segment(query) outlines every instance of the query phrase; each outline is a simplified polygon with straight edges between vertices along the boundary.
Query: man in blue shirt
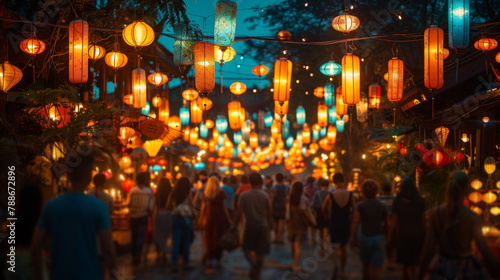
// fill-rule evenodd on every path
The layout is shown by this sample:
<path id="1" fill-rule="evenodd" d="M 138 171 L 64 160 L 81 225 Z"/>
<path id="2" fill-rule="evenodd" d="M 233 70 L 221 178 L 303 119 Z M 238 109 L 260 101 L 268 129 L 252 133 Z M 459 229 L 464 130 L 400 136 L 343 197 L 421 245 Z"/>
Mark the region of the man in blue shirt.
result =
<path id="1" fill-rule="evenodd" d="M 70 170 L 67 175 L 73 190 L 48 201 L 44 208 L 35 232 L 32 251 L 35 270 L 38 279 L 42 279 L 41 266 L 42 247 L 46 239 L 50 239 L 51 267 L 50 279 L 57 280 L 65 280 L 69 279 L 76 280 L 103 279 L 97 249 L 97 240 L 99 236 L 104 260 L 111 272 L 115 271 L 115 256 L 111 233 L 111 222 L 108 207 L 104 202 L 92 196 L 84 194 L 84 191 L 89 184 L 92 178 L 93 158 L 79 155 L 74 158 L 77 163 L 80 159 L 80 164 Z"/>
<path id="2" fill-rule="evenodd" d="M 222 179 L 222 183 L 223 185 L 221 188 L 224 192 L 226 196 L 226 206 L 231 216 L 232 217 L 234 210 L 234 206 L 235 194 L 233 188 L 229 186 L 229 177 L 225 177 Z"/>

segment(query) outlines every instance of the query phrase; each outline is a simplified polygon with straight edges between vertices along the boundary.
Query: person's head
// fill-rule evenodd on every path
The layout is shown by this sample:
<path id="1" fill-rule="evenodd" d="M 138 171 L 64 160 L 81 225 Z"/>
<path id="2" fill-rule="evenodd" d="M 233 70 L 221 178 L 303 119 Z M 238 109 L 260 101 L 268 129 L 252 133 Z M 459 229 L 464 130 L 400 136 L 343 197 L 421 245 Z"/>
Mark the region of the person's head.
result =
<path id="1" fill-rule="evenodd" d="M 279 173 L 278 172 L 275 176 L 275 178 L 277 182 L 278 183 L 282 183 L 284 179 L 284 178 L 283 174 Z"/>
<path id="2" fill-rule="evenodd" d="M 99 189 L 104 188 L 104 186 L 106 182 L 106 177 L 105 175 L 101 173 L 97 173 L 93 178 L 93 183 L 95 186 L 95 187 Z"/>
<path id="3" fill-rule="evenodd" d="M 92 171 L 93 167 L 94 159 L 91 155 L 83 156 L 78 154 L 75 156 L 68 159 L 73 163 L 71 168 L 68 171 L 67 175 L 70 182 L 74 191 L 84 191 L 85 189 L 90 183 L 92 179 Z"/>
<path id="4" fill-rule="evenodd" d="M 328 180 L 321 178 L 320 180 L 319 178 L 318 185 L 321 189 L 328 189 L 329 185 L 329 184 Z"/>
<path id="5" fill-rule="evenodd" d="M 199 172 L 198 175 L 198 179 L 204 184 L 206 183 L 208 179 L 207 174 L 204 170 L 203 170 Z"/>
<path id="6" fill-rule="evenodd" d="M 343 187 L 344 185 L 344 177 L 342 173 L 336 172 L 332 177 L 332 181 L 336 187 Z"/>
<path id="7" fill-rule="evenodd" d="M 177 205 L 182 203 L 188 196 L 190 192 L 191 188 L 191 184 L 188 178 L 186 177 L 181 177 L 176 183 L 173 190 L 171 195 L 173 200 Z"/>
<path id="8" fill-rule="evenodd" d="M 222 179 L 223 186 L 224 185 L 229 185 L 230 179 L 228 176 L 224 176 Z"/>
<path id="9" fill-rule="evenodd" d="M 169 196 L 172 190 L 172 186 L 170 180 L 166 178 L 161 178 L 158 184 L 156 194 L 156 202 L 157 206 L 162 207 L 164 207 Z"/>
<path id="10" fill-rule="evenodd" d="M 381 185 L 381 193 L 385 194 L 389 194 L 392 193 L 392 186 L 391 182 L 388 181 L 384 181 Z"/>
<path id="11" fill-rule="evenodd" d="M 219 181 L 221 181 L 221 177 L 219 173 L 217 172 L 211 172 L 208 177 L 212 177 L 212 176 L 216 177 Z"/>
<path id="12" fill-rule="evenodd" d="M 238 178 L 234 175 L 230 175 L 229 178 L 229 184 L 234 185 L 238 184 Z"/>
<path id="13" fill-rule="evenodd" d="M 314 177 L 310 176 L 309 175 L 306 179 L 306 183 L 310 185 L 312 185 L 316 180 Z"/>
<path id="14" fill-rule="evenodd" d="M 260 174 L 256 172 L 253 172 L 248 176 L 249 182 L 252 188 L 260 188 L 263 184 L 263 180 Z"/>
<path id="15" fill-rule="evenodd" d="M 410 177 L 404 177 L 400 184 L 398 196 L 405 198 L 411 201 L 412 201 L 416 199 L 421 196 L 420 195 L 417 188 L 414 180 Z"/>
<path id="16" fill-rule="evenodd" d="M 243 184 L 249 184 L 249 177 L 245 174 L 244 174 L 240 176 L 240 183 Z"/>
<path id="17" fill-rule="evenodd" d="M 290 205 L 298 205 L 300 204 L 300 200 L 303 192 L 303 187 L 304 189 L 303 183 L 299 181 L 295 181 L 292 185 L 290 195 Z"/>
<path id="18" fill-rule="evenodd" d="M 270 175 L 266 175 L 264 178 L 264 184 L 267 185 L 271 185 L 273 184 L 273 180 L 271 176 Z"/>
<path id="19" fill-rule="evenodd" d="M 139 187 L 150 187 L 151 179 L 150 173 L 148 172 L 142 172 L 138 174 L 137 173 L 136 181 Z"/>
<path id="20" fill-rule="evenodd" d="M 213 176 L 212 176 L 208 178 L 207 184 L 204 190 L 204 195 L 209 198 L 212 198 L 216 196 L 219 190 L 219 181 L 217 177 Z"/>
<path id="21" fill-rule="evenodd" d="M 360 185 L 362 195 L 366 198 L 369 199 L 375 198 L 377 196 L 379 187 L 377 182 L 371 179 L 366 179 L 361 183 L 361 187 Z"/>

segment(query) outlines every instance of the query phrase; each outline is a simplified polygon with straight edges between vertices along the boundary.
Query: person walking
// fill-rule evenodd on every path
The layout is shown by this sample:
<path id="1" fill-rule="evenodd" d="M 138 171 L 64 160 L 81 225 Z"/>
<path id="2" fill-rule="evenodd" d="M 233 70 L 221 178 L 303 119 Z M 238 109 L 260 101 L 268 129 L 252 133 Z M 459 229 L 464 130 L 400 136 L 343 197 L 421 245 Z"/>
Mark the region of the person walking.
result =
<path id="1" fill-rule="evenodd" d="M 171 209 L 167 208 L 167 201 L 170 194 L 172 190 L 172 187 L 169 179 L 165 178 L 161 178 L 158 184 L 155 201 L 155 205 L 153 217 L 153 235 L 158 254 L 157 255 L 157 262 L 167 262 L 167 255 L 168 251 L 167 242 L 171 234 L 172 228 L 172 220 Z"/>
<path id="2" fill-rule="evenodd" d="M 316 227 L 319 233 L 319 240 L 323 243 L 327 241 L 328 235 L 329 215 L 329 211 L 323 212 L 322 210 L 322 206 L 324 202 L 330 193 L 328 190 L 329 184 L 328 180 L 324 179 L 319 179 L 318 184 L 319 190 L 315 192 L 314 197 L 312 203 L 312 207 L 315 211 L 316 215 Z"/>
<path id="3" fill-rule="evenodd" d="M 232 217 L 233 217 L 235 206 L 235 193 L 233 189 L 229 184 L 229 177 L 225 176 L 222 180 L 223 186 L 222 184 L 221 190 L 225 192 L 226 198 L 225 203 L 226 201 L 226 208 L 227 208 L 231 218 Z"/>
<path id="4" fill-rule="evenodd" d="M 95 188 L 88 193 L 90 195 L 100 199 L 104 202 L 105 202 L 108 207 L 110 215 L 110 217 L 113 213 L 113 199 L 110 195 L 105 192 L 104 192 L 106 181 L 107 180 L 105 175 L 101 173 L 98 173 L 94 175 L 93 179 L 93 183 Z"/>
<path id="5" fill-rule="evenodd" d="M 235 220 L 235 225 L 245 216 L 245 225 L 243 242 L 242 247 L 245 257 L 250 264 L 250 280 L 256 280 L 260 279 L 260 274 L 264 260 L 264 256 L 270 253 L 270 232 L 272 225 L 271 209 L 269 196 L 262 190 L 263 180 L 259 173 L 254 172 L 249 175 L 249 181 L 252 188 L 240 195 L 239 204 Z"/>
<path id="6" fill-rule="evenodd" d="M 391 230 L 390 235 L 386 243 L 386 251 L 387 269 L 391 270 L 394 269 L 394 251 L 396 246 L 397 240 L 397 235 L 393 233 L 395 228 L 393 225 L 392 211 L 393 207 L 393 202 L 396 197 L 394 195 L 392 191 L 392 183 L 386 181 L 381 184 L 381 194 L 376 198 L 381 202 L 387 207 L 389 220 L 389 229 Z"/>
<path id="7" fill-rule="evenodd" d="M 284 177 L 282 173 L 276 173 L 275 178 L 277 183 L 272 187 L 271 195 L 272 207 L 272 215 L 274 222 L 274 243 L 280 244 L 284 244 L 283 234 L 284 236 L 285 224 L 286 202 L 287 197 L 291 188 L 283 183 Z"/>

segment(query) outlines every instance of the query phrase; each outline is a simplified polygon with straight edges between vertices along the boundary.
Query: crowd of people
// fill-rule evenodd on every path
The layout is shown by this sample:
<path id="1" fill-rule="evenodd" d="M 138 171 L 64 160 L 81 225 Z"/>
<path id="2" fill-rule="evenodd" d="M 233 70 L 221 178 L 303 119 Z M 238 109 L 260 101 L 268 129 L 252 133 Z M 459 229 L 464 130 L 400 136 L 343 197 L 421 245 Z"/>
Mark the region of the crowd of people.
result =
<path id="1" fill-rule="evenodd" d="M 356 247 L 363 266 L 363 279 L 379 279 L 384 264 L 390 269 L 396 263 L 402 266 L 402 279 L 489 279 L 490 275 L 500 276 L 500 261 L 491 253 L 481 231 L 483 220 L 462 204 L 470 186 L 467 175 L 459 171 L 450 174 L 445 204 L 429 210 L 412 177 L 405 177 L 398 184 L 367 179 L 360 184 L 359 192 L 350 191 L 342 173 L 336 173 L 329 179 L 308 177 L 303 181 L 292 182 L 280 173 L 270 176 L 263 176 L 256 171 L 238 178 L 201 171 L 193 181 L 185 176 L 173 182 L 165 178 L 160 178 L 155 192 L 150 188 L 151 178 L 149 172 L 139 173 L 136 178 L 137 186 L 131 189 L 125 202 L 130 207 L 131 251 L 134 265 L 145 261 L 145 249 L 149 231 L 156 247 L 157 261 L 169 267 L 172 273 L 194 265 L 190 257 L 190 247 L 196 235 L 200 236 L 202 248 L 201 264 L 207 269 L 220 269 L 224 248 L 221 241 L 229 231 L 240 232 L 241 249 L 250 266 L 250 279 L 259 279 L 265 258 L 270 253 L 273 242 L 277 246 L 288 242 L 293 261 L 288 268 L 292 271 L 300 271 L 301 249 L 306 240 L 331 244 L 333 266 L 332 279 L 345 279 L 349 253 L 348 246 Z M 32 268 L 29 279 L 45 279 L 42 268 L 43 250 L 46 240 L 50 241 L 50 279 L 103 279 L 104 271 L 111 273 L 116 270 L 116 256 L 111 234 L 112 201 L 103 190 L 105 179 L 100 173 L 92 177 L 92 157 L 82 159 L 79 167 L 67 174 L 73 190 L 47 202 L 35 226 L 31 247 Z M 93 179 L 95 190 L 83 193 Z M 481 262 L 475 256 L 480 252 Z"/>

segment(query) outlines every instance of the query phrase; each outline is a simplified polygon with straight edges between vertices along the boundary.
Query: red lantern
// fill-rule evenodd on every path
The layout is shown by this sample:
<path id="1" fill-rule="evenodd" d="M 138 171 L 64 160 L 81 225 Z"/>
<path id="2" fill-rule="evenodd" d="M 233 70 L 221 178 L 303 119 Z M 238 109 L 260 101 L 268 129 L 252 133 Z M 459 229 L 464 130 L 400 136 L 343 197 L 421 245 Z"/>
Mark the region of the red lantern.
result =
<path id="1" fill-rule="evenodd" d="M 81 84 L 87 82 L 88 78 L 88 58 L 89 60 L 88 51 L 88 37 L 89 27 L 87 22 L 83 20 L 73 20 L 69 25 L 69 81 L 72 83 L 77 83 Z"/>
<path id="2" fill-rule="evenodd" d="M 135 185 L 135 181 L 134 180 L 130 178 L 126 178 L 121 184 L 121 188 L 126 192 L 128 193 Z"/>
<path id="3" fill-rule="evenodd" d="M 104 176 L 105 174 L 106 180 L 107 180 L 111 179 L 113 175 L 111 174 L 113 173 L 107 170 L 105 170 L 101 172 Z"/>
<path id="4" fill-rule="evenodd" d="M 387 92 L 387 96 L 388 100 L 396 102 L 401 100 L 403 95 L 404 69 L 404 64 L 402 60 L 399 60 L 396 56 L 388 62 L 388 72 L 389 76 L 388 79 Z"/>
<path id="5" fill-rule="evenodd" d="M 479 50 L 482 51 L 488 51 L 494 49 L 498 46 L 498 42 L 494 39 L 490 38 L 482 38 L 480 39 L 474 43 L 474 47 Z"/>
<path id="6" fill-rule="evenodd" d="M 260 77 L 267 74 L 269 70 L 267 69 L 269 68 L 264 65 L 260 64 L 254 67 L 253 66 L 252 72 L 253 74 L 258 76 Z"/>
<path id="7" fill-rule="evenodd" d="M 24 40 L 20 43 L 20 47 L 22 51 L 31 55 L 36 55 L 41 53 L 45 50 L 46 46 L 44 42 L 38 39 L 34 38 L 29 38 Z"/>
<path id="8" fill-rule="evenodd" d="M 442 87 L 444 83 L 444 63 L 443 65 L 444 53 L 443 48 L 444 42 L 444 35 L 443 30 L 435 26 L 431 26 L 425 30 L 424 35 L 424 84 L 426 88 L 433 89 L 438 89 Z"/>

